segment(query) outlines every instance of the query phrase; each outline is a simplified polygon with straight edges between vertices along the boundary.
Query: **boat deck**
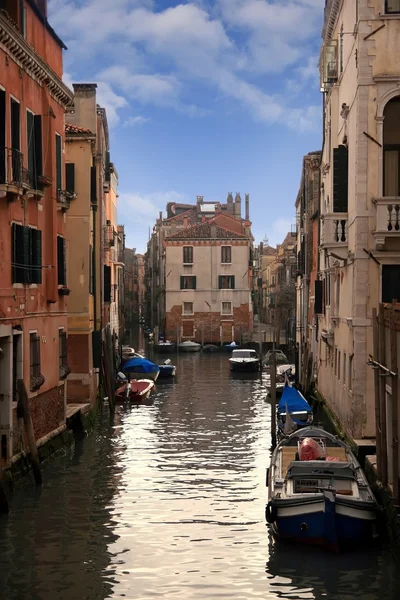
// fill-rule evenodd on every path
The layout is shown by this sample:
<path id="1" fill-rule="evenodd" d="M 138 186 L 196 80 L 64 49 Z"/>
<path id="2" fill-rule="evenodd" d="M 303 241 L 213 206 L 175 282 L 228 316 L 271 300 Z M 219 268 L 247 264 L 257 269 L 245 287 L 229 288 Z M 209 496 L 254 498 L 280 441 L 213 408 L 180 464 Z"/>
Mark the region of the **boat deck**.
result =
<path id="1" fill-rule="evenodd" d="M 285 477 L 291 462 L 295 460 L 297 450 L 297 446 L 282 446 L 282 473 Z M 334 457 L 339 459 L 345 462 L 348 460 L 345 448 L 341 447 L 327 447 L 326 450 L 328 456 Z"/>

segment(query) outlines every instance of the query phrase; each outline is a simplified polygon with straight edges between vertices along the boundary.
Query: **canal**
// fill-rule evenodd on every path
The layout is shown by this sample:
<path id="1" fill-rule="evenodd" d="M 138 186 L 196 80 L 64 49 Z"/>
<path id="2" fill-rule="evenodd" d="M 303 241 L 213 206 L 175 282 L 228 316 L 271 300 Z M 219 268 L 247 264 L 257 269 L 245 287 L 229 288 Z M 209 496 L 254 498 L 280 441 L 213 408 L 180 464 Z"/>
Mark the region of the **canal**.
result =
<path id="1" fill-rule="evenodd" d="M 118 409 L 111 421 L 105 407 L 93 432 L 62 456 L 53 460 L 45 468 L 43 489 L 37 489 L 32 485 L 19 486 L 13 498 L 10 515 L 0 517 L 0 599 L 12 600 L 101 600 L 106 598 L 195 600 L 232 599 L 282 599 L 387 600 L 400 597 L 398 568 L 388 552 L 371 549 L 337 556 L 312 549 L 274 545 L 264 521 L 265 493 L 265 469 L 269 460 L 269 432 L 270 408 L 265 399 L 265 390 L 258 376 L 235 378 L 230 375 L 227 356 L 194 354 L 177 356 L 178 377 L 175 383 L 159 383 L 149 405 Z"/>

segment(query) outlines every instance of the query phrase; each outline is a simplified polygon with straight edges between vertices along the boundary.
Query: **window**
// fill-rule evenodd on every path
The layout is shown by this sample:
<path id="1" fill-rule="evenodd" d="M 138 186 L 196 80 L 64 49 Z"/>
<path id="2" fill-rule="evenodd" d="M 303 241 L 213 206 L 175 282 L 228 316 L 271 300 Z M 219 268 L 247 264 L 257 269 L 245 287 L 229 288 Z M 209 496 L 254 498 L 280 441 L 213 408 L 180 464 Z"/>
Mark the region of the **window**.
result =
<path id="1" fill-rule="evenodd" d="M 350 391 L 352 390 L 353 374 L 353 355 L 349 355 L 348 368 L 348 387 Z"/>
<path id="2" fill-rule="evenodd" d="M 60 329 L 59 332 L 59 379 L 61 380 L 66 378 L 71 371 L 68 366 L 67 349 L 67 334 L 64 329 Z"/>
<path id="3" fill-rule="evenodd" d="M 193 264 L 193 246 L 184 246 L 183 249 L 183 264 Z"/>
<path id="4" fill-rule="evenodd" d="M 235 289 L 235 276 L 231 275 L 220 275 L 219 278 L 219 289 Z"/>
<path id="5" fill-rule="evenodd" d="M 335 348 L 334 353 L 334 371 L 335 377 L 337 374 L 337 366 L 338 352 L 337 348 Z"/>
<path id="6" fill-rule="evenodd" d="M 221 314 L 226 315 L 232 315 L 232 303 L 230 302 L 222 302 L 221 307 Z"/>
<path id="7" fill-rule="evenodd" d="M 390 303 L 394 300 L 400 301 L 400 265 L 382 265 L 382 302 Z"/>
<path id="8" fill-rule="evenodd" d="M 92 245 L 90 245 L 89 248 L 89 294 L 92 295 L 94 294 L 94 271 L 95 267 L 94 262 L 94 254 Z"/>
<path id="9" fill-rule="evenodd" d="M 62 139 L 60 135 L 56 134 L 55 138 L 56 160 L 56 190 L 62 190 Z"/>
<path id="10" fill-rule="evenodd" d="M 20 106 L 19 102 L 11 98 L 10 102 L 11 124 L 11 179 L 14 182 L 20 182 L 22 173 L 22 165 L 20 141 L 21 134 L 20 129 Z"/>
<path id="11" fill-rule="evenodd" d="M 91 199 L 91 203 L 96 205 L 97 201 L 97 175 L 96 166 L 92 166 L 91 169 L 90 191 Z"/>
<path id="12" fill-rule="evenodd" d="M 36 229 L 12 223 L 12 283 L 37 284 L 42 283 L 42 232 Z"/>
<path id="13" fill-rule="evenodd" d="M 42 190 L 42 185 L 39 178 L 43 175 L 42 155 L 42 119 L 40 115 L 34 115 L 31 111 L 27 110 L 27 139 L 28 161 L 28 173 L 29 183 L 32 188 L 36 190 Z"/>
<path id="14" fill-rule="evenodd" d="M 195 290 L 196 288 L 196 276 L 191 275 L 189 276 L 181 276 L 180 279 L 180 289 L 183 290 Z"/>
<path id="15" fill-rule="evenodd" d="M 58 277 L 58 285 L 62 286 L 66 286 L 66 243 L 64 238 L 60 236 L 57 236 L 57 255 Z"/>
<path id="16" fill-rule="evenodd" d="M 231 264 L 232 260 L 231 259 L 231 246 L 222 246 L 221 249 L 221 263 L 226 264 Z"/>
<path id="17" fill-rule="evenodd" d="M 344 37 L 343 28 L 343 24 L 341 25 L 340 34 L 340 41 L 339 60 L 339 70 L 341 74 L 343 71 L 343 47 Z"/>
<path id="18" fill-rule="evenodd" d="M 6 95 L 5 90 L 0 88 L 0 184 L 8 183 L 7 182 L 6 174 L 7 176 L 6 163 L 7 158 L 6 155 Z"/>
<path id="19" fill-rule="evenodd" d="M 193 315 L 194 313 L 194 303 L 192 302 L 183 302 L 183 315 Z"/>
<path id="20" fill-rule="evenodd" d="M 388 14 L 393 14 L 400 13 L 400 0 L 385 0 L 385 12 Z"/>
<path id="21" fill-rule="evenodd" d="M 70 194 L 74 194 L 75 192 L 75 164 L 73 163 L 66 163 L 65 166 L 65 183 L 66 191 Z"/>
<path id="22" fill-rule="evenodd" d="M 35 391 L 41 387 L 44 383 L 45 379 L 41 373 L 40 345 L 40 336 L 35 332 L 30 334 L 30 390 Z"/>
<path id="23" fill-rule="evenodd" d="M 398 126 L 400 115 L 400 96 L 394 98 L 385 105 L 384 115 L 383 138 L 383 196 L 400 196 L 400 132 Z"/>
<path id="24" fill-rule="evenodd" d="M 110 303 L 111 301 L 111 267 L 107 265 L 104 265 L 104 302 L 106 303 Z"/>
<path id="25" fill-rule="evenodd" d="M 340 381 L 341 373 L 341 353 L 342 352 L 338 351 L 337 360 L 337 376 L 339 381 Z"/>
<path id="26" fill-rule="evenodd" d="M 194 322 L 192 321 L 183 321 L 182 326 L 182 337 L 188 338 L 192 338 L 194 335 Z"/>
<path id="27" fill-rule="evenodd" d="M 339 147 L 333 149 L 333 212 L 338 212 L 347 213 L 348 209 L 348 150 L 346 146 L 340 145 Z"/>
<path id="28" fill-rule="evenodd" d="M 343 354 L 343 383 L 346 384 L 347 372 L 347 356 L 345 352 Z"/>

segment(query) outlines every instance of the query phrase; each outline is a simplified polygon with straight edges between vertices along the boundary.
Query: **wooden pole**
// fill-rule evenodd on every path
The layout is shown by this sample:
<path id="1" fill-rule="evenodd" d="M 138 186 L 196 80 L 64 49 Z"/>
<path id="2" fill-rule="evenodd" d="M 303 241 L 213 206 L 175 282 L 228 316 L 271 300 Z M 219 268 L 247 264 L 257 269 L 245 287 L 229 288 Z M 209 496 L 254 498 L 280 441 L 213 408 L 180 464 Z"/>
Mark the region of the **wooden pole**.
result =
<path id="1" fill-rule="evenodd" d="M 398 504 L 399 498 L 399 467 L 398 444 L 398 377 L 396 373 L 396 377 L 392 376 L 392 442 L 393 458 L 392 456 L 393 474 L 393 493 L 395 503 Z M 390 323 L 390 337 L 391 359 L 391 370 L 397 373 L 398 369 L 397 362 L 397 336 L 395 318 L 394 302 L 390 308 L 390 315 L 389 319 Z"/>
<path id="2" fill-rule="evenodd" d="M 382 456 L 381 467 L 382 483 L 385 487 L 388 482 L 387 438 L 386 407 L 386 377 L 380 377 L 380 392 L 379 396 L 380 400 L 380 421 L 382 445 Z M 380 303 L 379 308 L 378 323 L 379 345 L 379 362 L 384 365 L 386 360 L 385 337 L 384 306 Z"/>
<path id="3" fill-rule="evenodd" d="M 373 369 L 374 375 L 374 385 L 375 407 L 376 437 L 377 468 L 377 476 L 380 481 L 382 481 L 382 452 L 383 454 L 382 443 L 381 418 L 380 407 L 380 369 L 376 367 Z M 374 351 L 378 350 L 377 360 L 380 362 L 379 347 L 379 327 L 376 307 L 372 311 L 373 337 L 373 345 Z"/>
<path id="4" fill-rule="evenodd" d="M 33 425 L 30 412 L 29 399 L 24 380 L 20 379 L 17 382 L 17 389 L 19 401 L 21 405 L 22 411 L 21 410 L 25 431 L 27 437 L 30 454 L 30 458 L 35 481 L 37 485 L 42 485 L 42 475 L 40 467 L 38 452 L 35 439 Z"/>
<path id="5" fill-rule="evenodd" d="M 273 449 L 276 447 L 276 393 L 276 359 L 275 352 L 272 352 L 272 357 L 270 371 L 271 395 L 271 445 Z"/>

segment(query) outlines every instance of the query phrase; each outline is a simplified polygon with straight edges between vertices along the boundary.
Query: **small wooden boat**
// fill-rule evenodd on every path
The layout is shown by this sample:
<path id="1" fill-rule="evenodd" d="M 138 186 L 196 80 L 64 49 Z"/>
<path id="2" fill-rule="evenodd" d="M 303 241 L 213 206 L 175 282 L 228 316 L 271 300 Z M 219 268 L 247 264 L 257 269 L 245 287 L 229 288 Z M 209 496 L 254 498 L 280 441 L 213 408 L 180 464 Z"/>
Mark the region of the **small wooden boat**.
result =
<path id="1" fill-rule="evenodd" d="M 280 399 L 277 410 L 278 430 L 280 434 L 285 435 L 291 434 L 299 428 L 311 425 L 313 420 L 313 412 L 311 407 L 304 397 L 296 388 L 286 384 Z"/>
<path id="2" fill-rule="evenodd" d="M 234 341 L 233 341 L 229 344 L 224 344 L 223 346 L 223 350 L 227 352 L 232 353 L 233 350 L 238 349 L 240 348 L 240 344 L 239 344 Z"/>
<path id="3" fill-rule="evenodd" d="M 270 467 L 267 471 L 268 501 L 266 508 L 266 521 L 271 524 L 273 535 L 283 539 L 320 545 L 336 550 L 341 547 L 370 541 L 374 534 L 377 508 L 377 504 L 364 473 L 349 446 L 335 436 L 321 428 L 310 426 L 298 430 L 288 437 L 281 440 L 272 454 Z"/>
<path id="4" fill-rule="evenodd" d="M 176 351 L 176 344 L 172 342 L 168 341 L 159 341 L 154 347 L 155 351 L 159 353 L 172 353 Z"/>
<path id="5" fill-rule="evenodd" d="M 159 365 L 158 365 L 160 370 L 159 373 L 159 378 L 170 378 L 175 376 L 176 374 L 176 366 L 171 364 L 171 359 L 166 359 L 163 364 Z"/>
<path id="6" fill-rule="evenodd" d="M 207 354 L 217 352 L 219 351 L 219 347 L 213 344 L 207 344 L 202 348 L 202 352 Z"/>
<path id="7" fill-rule="evenodd" d="M 154 381 L 146 379 L 142 379 L 140 380 L 128 380 L 121 385 L 117 390 L 115 394 L 115 398 L 117 402 L 123 402 L 127 401 L 138 402 L 147 399 L 155 386 Z"/>
<path id="8" fill-rule="evenodd" d="M 191 341 L 186 341 L 179 344 L 179 351 L 188 352 L 197 352 L 201 350 L 201 344 Z"/>
<path id="9" fill-rule="evenodd" d="M 156 381 L 159 375 L 159 366 L 152 362 L 142 357 L 138 356 L 137 357 L 131 358 L 124 362 L 121 367 L 121 371 L 124 373 L 127 378 L 132 379 L 151 379 Z"/>
<path id="10" fill-rule="evenodd" d="M 258 371 L 260 367 L 260 362 L 257 354 L 255 350 L 249 349 L 242 349 L 240 350 L 233 350 L 230 359 L 229 357 L 230 368 L 232 371 L 241 372 Z"/>

